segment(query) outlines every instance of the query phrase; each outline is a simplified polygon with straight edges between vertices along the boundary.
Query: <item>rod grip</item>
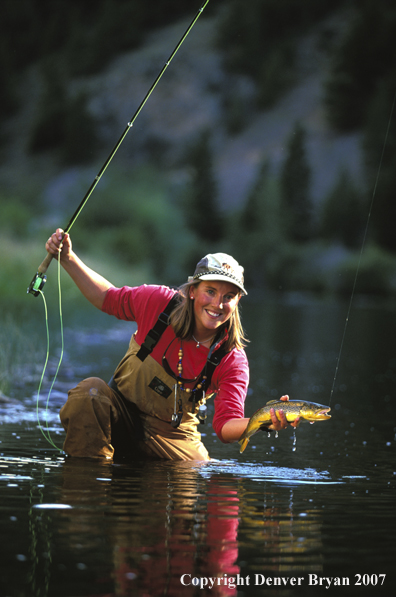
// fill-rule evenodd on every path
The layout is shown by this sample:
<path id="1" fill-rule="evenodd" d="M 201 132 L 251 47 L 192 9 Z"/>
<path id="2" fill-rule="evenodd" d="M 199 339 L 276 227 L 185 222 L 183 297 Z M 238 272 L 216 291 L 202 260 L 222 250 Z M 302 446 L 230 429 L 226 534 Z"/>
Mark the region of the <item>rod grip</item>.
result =
<path id="1" fill-rule="evenodd" d="M 40 265 L 38 267 L 38 273 L 43 274 L 46 272 L 54 256 L 52 254 L 48 253 L 47 254 L 47 255 Z"/>

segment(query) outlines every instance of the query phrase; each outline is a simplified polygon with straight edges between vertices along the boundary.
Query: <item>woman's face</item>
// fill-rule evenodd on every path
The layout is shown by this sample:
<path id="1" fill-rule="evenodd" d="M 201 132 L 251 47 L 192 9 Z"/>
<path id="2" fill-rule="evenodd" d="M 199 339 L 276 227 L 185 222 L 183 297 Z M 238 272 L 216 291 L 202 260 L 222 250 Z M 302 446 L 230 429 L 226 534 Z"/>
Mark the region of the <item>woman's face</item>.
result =
<path id="1" fill-rule="evenodd" d="M 238 287 L 231 283 L 219 281 L 201 281 L 199 284 L 190 288 L 189 294 L 193 301 L 194 314 L 195 320 L 194 335 L 199 336 L 198 339 L 203 341 L 205 335 L 209 336 L 215 332 L 223 324 L 230 319 L 238 304 L 240 296 Z"/>

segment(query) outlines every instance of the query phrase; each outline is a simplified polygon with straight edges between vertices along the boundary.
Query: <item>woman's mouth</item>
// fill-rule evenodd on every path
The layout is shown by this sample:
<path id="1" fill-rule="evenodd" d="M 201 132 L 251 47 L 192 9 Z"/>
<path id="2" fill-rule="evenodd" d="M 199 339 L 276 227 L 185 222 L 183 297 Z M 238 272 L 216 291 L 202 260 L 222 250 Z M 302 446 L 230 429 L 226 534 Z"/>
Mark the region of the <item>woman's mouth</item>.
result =
<path id="1" fill-rule="evenodd" d="M 215 319 L 221 316 L 221 313 L 217 313 L 209 310 L 206 310 L 206 312 L 209 316 L 210 317 L 214 319 Z"/>

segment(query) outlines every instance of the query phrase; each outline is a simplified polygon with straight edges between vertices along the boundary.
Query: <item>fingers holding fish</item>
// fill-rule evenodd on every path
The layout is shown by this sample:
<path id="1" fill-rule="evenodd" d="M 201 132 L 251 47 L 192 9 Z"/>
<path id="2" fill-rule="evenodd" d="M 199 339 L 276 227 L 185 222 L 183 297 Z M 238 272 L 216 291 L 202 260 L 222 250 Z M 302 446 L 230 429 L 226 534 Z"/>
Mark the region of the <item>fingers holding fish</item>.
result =
<path id="1" fill-rule="evenodd" d="M 268 428 L 270 430 L 274 430 L 278 431 L 287 427 L 287 420 L 283 410 L 282 409 L 278 410 L 279 418 L 277 417 L 275 409 L 271 408 L 269 412 L 271 417 L 272 425 L 269 425 Z M 286 401 L 290 400 L 288 395 L 284 395 L 280 397 L 280 401 Z"/>
<path id="2" fill-rule="evenodd" d="M 290 422 L 289 425 L 295 428 L 297 428 L 300 424 L 302 421 L 303 420 L 299 417 L 297 417 L 297 418 Z"/>
<path id="3" fill-rule="evenodd" d="M 289 425 L 287 420 L 286 415 L 282 409 L 277 409 L 271 408 L 269 412 L 270 412 L 271 422 L 272 420 L 272 425 L 269 426 L 269 430 L 270 429 L 278 431 L 282 429 L 287 429 L 285 428 Z"/>

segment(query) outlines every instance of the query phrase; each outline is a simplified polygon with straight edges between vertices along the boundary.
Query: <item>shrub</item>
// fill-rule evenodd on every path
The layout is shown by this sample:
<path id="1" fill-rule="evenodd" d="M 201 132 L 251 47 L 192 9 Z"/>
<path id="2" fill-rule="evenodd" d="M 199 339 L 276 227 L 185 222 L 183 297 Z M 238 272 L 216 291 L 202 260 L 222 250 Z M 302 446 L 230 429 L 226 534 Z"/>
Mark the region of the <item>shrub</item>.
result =
<path id="1" fill-rule="evenodd" d="M 382 296 L 386 296 L 394 293 L 395 289 L 393 285 L 395 280 L 396 270 L 396 262 L 394 258 L 384 251 L 374 246 L 369 246 L 362 255 L 356 254 L 345 261 L 338 269 L 338 275 L 335 279 L 335 291 L 346 296 L 350 296 L 354 287 L 356 280 L 355 292 L 358 293 Z"/>
<path id="2" fill-rule="evenodd" d="M 0 230 L 10 236 L 24 236 L 28 231 L 29 225 L 31 218 L 31 212 L 29 208 L 25 206 L 19 198 L 1 198 L 0 205 Z"/>
<path id="3" fill-rule="evenodd" d="M 154 282 L 180 283 L 180 276 L 184 276 L 187 263 L 191 247 L 195 246 L 196 235 L 188 230 L 182 210 L 170 194 L 167 180 L 158 170 L 147 166 L 132 172 L 124 173 L 114 168 L 108 171 L 95 190 L 92 207 L 88 205 L 71 231 L 72 240 L 77 252 L 86 251 L 100 255 L 113 255 L 123 263 L 134 266 L 148 265 L 155 276 Z M 81 181 L 82 193 L 86 190 Z M 72 192 L 76 194 L 77 188 Z"/>

